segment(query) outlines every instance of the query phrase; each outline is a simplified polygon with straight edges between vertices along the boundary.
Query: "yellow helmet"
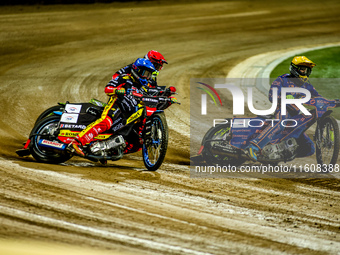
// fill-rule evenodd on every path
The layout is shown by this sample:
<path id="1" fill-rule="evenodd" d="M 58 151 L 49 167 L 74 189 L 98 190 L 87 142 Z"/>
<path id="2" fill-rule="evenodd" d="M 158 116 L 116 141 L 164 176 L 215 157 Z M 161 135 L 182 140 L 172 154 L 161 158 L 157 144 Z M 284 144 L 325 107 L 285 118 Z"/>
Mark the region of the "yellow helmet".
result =
<path id="1" fill-rule="evenodd" d="M 304 56 L 295 56 L 292 61 L 289 69 L 293 77 L 300 78 L 303 82 L 307 82 L 308 80 L 308 78 L 312 71 L 312 69 L 316 64 Z"/>

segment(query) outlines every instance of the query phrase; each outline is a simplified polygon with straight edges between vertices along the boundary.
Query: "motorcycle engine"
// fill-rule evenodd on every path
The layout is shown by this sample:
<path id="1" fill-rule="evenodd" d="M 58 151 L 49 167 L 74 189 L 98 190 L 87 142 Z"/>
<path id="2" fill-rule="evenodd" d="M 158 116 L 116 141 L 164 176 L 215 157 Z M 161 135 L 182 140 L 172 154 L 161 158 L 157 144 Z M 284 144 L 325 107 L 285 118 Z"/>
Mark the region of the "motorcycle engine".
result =
<path id="1" fill-rule="evenodd" d="M 291 160 L 295 158 L 298 146 L 297 142 L 295 138 L 292 138 L 285 140 L 277 144 L 269 144 L 264 147 L 262 151 L 262 154 L 265 159 L 274 160 Z"/>
<path id="2" fill-rule="evenodd" d="M 123 137 L 123 136 L 120 135 L 115 137 L 104 141 L 96 141 L 90 145 L 90 151 L 96 156 L 107 156 L 111 150 L 112 151 L 115 148 L 117 148 L 121 146 L 124 148 L 125 146 L 125 141 Z"/>

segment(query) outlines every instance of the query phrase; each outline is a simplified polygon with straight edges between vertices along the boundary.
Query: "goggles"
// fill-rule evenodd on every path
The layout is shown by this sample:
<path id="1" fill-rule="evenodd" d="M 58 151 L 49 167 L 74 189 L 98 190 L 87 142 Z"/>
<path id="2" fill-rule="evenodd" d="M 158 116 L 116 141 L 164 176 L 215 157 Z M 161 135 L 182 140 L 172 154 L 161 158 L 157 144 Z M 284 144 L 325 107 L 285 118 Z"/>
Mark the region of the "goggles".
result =
<path id="1" fill-rule="evenodd" d="M 161 64 L 154 62 L 153 63 L 153 64 L 156 70 L 159 71 L 162 69 L 163 65 L 163 63 Z"/>
<path id="2" fill-rule="evenodd" d="M 306 66 L 297 66 L 297 69 L 300 75 L 307 76 L 309 76 L 311 73 L 311 68 Z"/>
<path id="3" fill-rule="evenodd" d="M 152 77 L 152 72 L 151 72 L 148 70 L 141 70 L 139 73 L 140 78 L 144 78 L 148 80 Z"/>

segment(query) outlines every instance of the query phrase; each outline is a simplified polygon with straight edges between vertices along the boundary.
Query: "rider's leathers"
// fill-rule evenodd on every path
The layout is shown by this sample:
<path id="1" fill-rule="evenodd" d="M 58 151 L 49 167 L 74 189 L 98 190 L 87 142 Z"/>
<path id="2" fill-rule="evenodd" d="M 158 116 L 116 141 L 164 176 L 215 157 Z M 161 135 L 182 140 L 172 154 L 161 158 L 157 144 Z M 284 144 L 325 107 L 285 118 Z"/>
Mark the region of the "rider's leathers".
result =
<path id="1" fill-rule="evenodd" d="M 299 114 L 299 109 L 294 105 L 287 105 L 287 114 L 282 116 L 281 101 L 281 88 L 303 88 L 309 90 L 312 98 L 321 96 L 309 82 L 303 82 L 299 79 L 295 78 L 289 74 L 285 74 L 278 77 L 272 84 L 269 93 L 269 99 L 272 103 L 273 95 L 273 88 L 277 88 L 278 106 L 274 114 L 276 120 L 273 125 L 269 125 L 255 138 L 250 142 L 255 145 L 261 150 L 269 142 L 276 144 L 284 140 L 287 136 L 293 134 L 298 139 L 299 147 L 298 157 L 311 156 L 315 151 L 314 142 L 303 132 L 309 127 L 315 118 L 315 111 L 311 111 L 312 115 Z M 287 124 L 290 122 L 286 119 L 292 119 L 297 121 L 293 123 L 296 127 L 284 127 L 282 121 L 287 120 Z M 289 93 L 285 94 L 298 98 L 304 97 L 304 94 L 296 93 Z M 278 140 L 271 141 L 274 136 L 279 133 L 282 134 Z"/>
<path id="2" fill-rule="evenodd" d="M 108 102 L 104 109 L 101 117 L 94 122 L 90 124 L 80 133 L 75 137 L 76 141 L 77 141 L 83 145 L 90 143 L 95 137 L 111 128 L 111 126 L 116 125 L 112 128 L 116 131 L 124 127 L 126 123 L 127 116 L 129 116 L 135 112 L 138 102 L 131 94 L 132 91 L 136 91 L 140 88 L 140 84 L 133 78 L 131 74 L 121 74 L 113 79 L 106 85 L 105 89 L 105 93 L 110 97 Z M 126 94 L 122 96 L 118 96 L 117 100 L 115 101 L 117 89 L 118 90 L 124 87 Z"/>

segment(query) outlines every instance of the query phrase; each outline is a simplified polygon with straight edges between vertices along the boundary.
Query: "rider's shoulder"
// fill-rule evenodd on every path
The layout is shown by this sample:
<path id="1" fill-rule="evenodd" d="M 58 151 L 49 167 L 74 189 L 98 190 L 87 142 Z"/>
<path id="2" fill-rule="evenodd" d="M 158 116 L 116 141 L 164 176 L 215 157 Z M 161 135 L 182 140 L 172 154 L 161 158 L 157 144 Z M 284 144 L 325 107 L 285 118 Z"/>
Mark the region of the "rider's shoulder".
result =
<path id="1" fill-rule="evenodd" d="M 291 78 L 290 74 L 284 74 L 279 76 L 274 80 L 276 81 L 283 82 L 281 81 L 286 80 L 290 78 Z"/>
<path id="2" fill-rule="evenodd" d="M 277 77 L 283 79 L 288 79 L 293 77 L 291 75 L 286 73 L 287 74 L 284 74 L 280 76 Z"/>
<path id="3" fill-rule="evenodd" d="M 279 80 L 280 80 L 280 81 L 283 85 L 284 86 L 290 86 L 295 85 L 296 80 L 295 77 L 294 77 L 290 74 L 284 74 L 280 76 L 276 79 Z"/>
<path id="4" fill-rule="evenodd" d="M 277 86 L 282 86 L 282 84 L 286 82 L 289 77 L 289 74 L 284 74 L 279 76 L 273 81 L 272 85 Z"/>
<path id="5" fill-rule="evenodd" d="M 120 74 L 116 79 L 119 81 L 124 81 L 132 79 L 131 78 L 129 74 L 125 73 L 124 74 Z"/>

